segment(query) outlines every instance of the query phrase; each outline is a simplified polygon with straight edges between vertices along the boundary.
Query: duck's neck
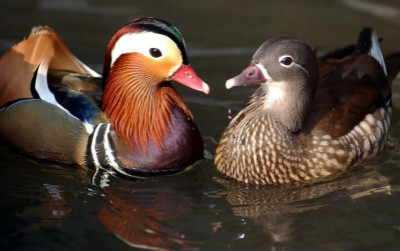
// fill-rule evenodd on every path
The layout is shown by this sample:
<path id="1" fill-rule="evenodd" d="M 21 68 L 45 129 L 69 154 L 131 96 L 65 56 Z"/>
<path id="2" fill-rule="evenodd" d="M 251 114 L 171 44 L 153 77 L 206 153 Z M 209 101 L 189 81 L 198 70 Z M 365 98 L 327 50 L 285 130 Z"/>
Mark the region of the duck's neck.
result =
<path id="1" fill-rule="evenodd" d="M 275 82 L 268 85 L 269 86 L 262 85 L 252 98 L 251 103 L 258 102 L 262 102 L 262 104 L 259 108 L 270 115 L 275 121 L 279 122 L 291 132 L 296 132 L 302 129 L 305 117 L 309 109 L 314 90 L 308 90 L 305 88 L 301 88 L 301 84 L 294 88 L 290 87 L 287 83 Z"/>
<path id="2" fill-rule="evenodd" d="M 109 74 L 102 98 L 102 108 L 109 120 L 121 141 L 125 143 L 129 148 L 134 149 L 142 148 L 145 152 L 150 140 L 158 147 L 162 149 L 164 142 L 164 136 L 170 132 L 172 109 L 173 105 L 179 107 L 192 119 L 192 114 L 184 103 L 182 99 L 169 82 L 157 83 L 157 80 L 142 74 L 133 74 L 125 71 L 121 68 L 114 67 Z"/>

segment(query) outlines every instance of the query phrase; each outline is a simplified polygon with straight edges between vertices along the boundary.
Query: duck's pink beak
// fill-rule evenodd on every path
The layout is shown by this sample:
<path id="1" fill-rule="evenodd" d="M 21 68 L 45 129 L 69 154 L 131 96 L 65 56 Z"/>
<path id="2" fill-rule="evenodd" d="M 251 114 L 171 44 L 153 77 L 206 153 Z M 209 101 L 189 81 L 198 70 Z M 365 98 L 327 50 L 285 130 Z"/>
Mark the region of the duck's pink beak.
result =
<path id="1" fill-rule="evenodd" d="M 261 69 L 255 65 L 254 66 L 250 66 L 243 70 L 241 74 L 226 81 L 226 88 L 229 89 L 233 87 L 250 85 L 259 84 L 266 82 L 267 80 L 263 73 Z"/>
<path id="2" fill-rule="evenodd" d="M 195 90 L 201 91 L 205 93 L 205 94 L 209 94 L 210 90 L 209 86 L 199 78 L 191 66 L 189 65 L 182 64 L 182 65 L 171 77 L 171 79 L 186 86 Z"/>

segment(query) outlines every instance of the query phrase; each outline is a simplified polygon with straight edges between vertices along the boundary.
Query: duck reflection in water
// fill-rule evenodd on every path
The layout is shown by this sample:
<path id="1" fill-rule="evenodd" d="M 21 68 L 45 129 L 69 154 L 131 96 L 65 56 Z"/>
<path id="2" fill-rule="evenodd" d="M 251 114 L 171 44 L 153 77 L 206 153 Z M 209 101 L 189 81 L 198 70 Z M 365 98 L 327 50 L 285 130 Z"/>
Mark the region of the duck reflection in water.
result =
<path id="1" fill-rule="evenodd" d="M 106 229 L 113 233 L 129 245 L 142 248 L 156 250 L 197 250 L 200 242 L 191 241 L 184 239 L 185 235 L 167 224 L 178 219 L 190 211 L 193 206 L 197 204 L 189 193 L 198 190 L 192 186 L 197 186 L 197 182 L 187 182 L 181 183 L 162 178 L 158 180 L 140 181 L 134 182 L 127 180 L 121 180 L 112 183 L 112 187 L 106 188 L 104 190 L 106 202 L 102 204 L 96 213 L 97 218 Z"/>
<path id="2" fill-rule="evenodd" d="M 262 226 L 266 234 L 270 237 L 272 245 L 277 246 L 281 245 L 298 237 L 297 225 L 295 221 L 296 217 L 291 217 L 292 214 L 298 214 L 321 210 L 324 208 L 334 207 L 331 203 L 336 203 L 339 198 L 344 200 L 348 199 L 354 201 L 378 193 L 390 194 L 391 187 L 388 178 L 380 174 L 376 167 L 369 165 L 365 165 L 364 171 L 354 170 L 344 174 L 339 174 L 329 178 L 322 178 L 313 182 L 303 183 L 296 183 L 284 185 L 254 185 L 228 179 L 224 179 L 216 177 L 215 180 L 224 186 L 226 200 L 231 204 L 234 215 L 245 219 L 249 218 L 257 224 Z"/>
<path id="3" fill-rule="evenodd" d="M 8 194 L 12 196 L 26 199 L 29 203 L 19 211 L 15 215 L 28 223 L 17 230 L 20 234 L 31 232 L 43 227 L 57 226 L 61 224 L 63 219 L 73 215 L 75 212 L 73 205 L 74 205 L 77 197 L 76 193 L 66 191 L 66 189 L 55 184 L 45 183 L 40 184 L 31 182 L 29 185 L 31 191 L 36 191 L 27 198 L 26 195 L 18 194 L 20 192 L 16 192 L 13 194 Z"/>
<path id="4" fill-rule="evenodd" d="M 198 190 L 199 183 L 189 174 L 183 182 L 177 182 L 178 176 L 136 180 L 126 180 L 110 177 L 109 186 L 102 188 L 97 185 L 90 185 L 93 180 L 86 172 L 81 170 L 49 167 L 33 168 L 25 163 L 26 168 L 7 169 L 2 178 L 0 189 L 9 198 L 3 203 L 4 211 L 13 210 L 8 214 L 16 216 L 7 218 L 8 225 L 6 234 L 2 236 L 3 240 L 10 240 L 11 249 L 32 246 L 37 240 L 29 240 L 38 231 L 47 231 L 55 227 L 60 227 L 63 232 L 72 218 L 81 216 L 80 210 L 88 211 L 93 210 L 96 218 L 106 230 L 119 238 L 130 246 L 153 250 L 195 250 L 202 243 L 188 240 L 184 233 L 169 225 L 189 212 L 198 203 L 195 196 L 190 194 Z M 83 233 L 102 230 L 90 224 L 80 229 Z M 87 184 L 85 190 L 78 191 L 76 185 L 76 181 Z M 77 233 L 68 232 L 69 238 L 75 238 Z M 16 226 L 13 231 L 10 226 Z M 54 240 L 58 246 L 59 240 Z"/>

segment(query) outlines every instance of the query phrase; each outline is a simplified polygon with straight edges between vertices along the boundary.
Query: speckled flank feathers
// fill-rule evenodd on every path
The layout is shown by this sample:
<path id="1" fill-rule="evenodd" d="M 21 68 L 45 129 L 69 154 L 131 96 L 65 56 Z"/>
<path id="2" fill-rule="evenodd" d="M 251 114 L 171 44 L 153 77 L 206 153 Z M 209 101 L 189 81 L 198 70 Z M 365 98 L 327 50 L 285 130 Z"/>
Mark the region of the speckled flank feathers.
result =
<path id="1" fill-rule="evenodd" d="M 221 139 L 216 155 L 215 162 L 219 170 L 228 176 L 247 183 L 261 184 L 266 183 L 286 183 L 311 179 L 336 173 L 344 170 L 349 166 L 367 158 L 374 156 L 383 149 L 388 135 L 392 107 L 378 108 L 373 114 L 367 114 L 362 121 L 347 134 L 336 139 L 322 131 L 313 132 L 312 137 L 301 137 L 282 131 L 280 126 L 268 116 L 253 117 L 241 125 L 251 125 L 244 128 L 235 127 L 235 121 L 231 121 L 233 126 L 227 128 Z M 237 115 L 242 116 L 243 111 Z"/>

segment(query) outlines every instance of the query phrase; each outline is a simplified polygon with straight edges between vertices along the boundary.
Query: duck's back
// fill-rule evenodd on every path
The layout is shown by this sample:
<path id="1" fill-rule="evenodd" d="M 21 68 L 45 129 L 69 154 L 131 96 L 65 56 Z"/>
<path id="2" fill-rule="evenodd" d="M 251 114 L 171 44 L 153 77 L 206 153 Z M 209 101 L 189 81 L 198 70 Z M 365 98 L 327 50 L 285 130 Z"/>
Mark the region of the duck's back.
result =
<path id="1" fill-rule="evenodd" d="M 345 59 L 338 59 L 330 58 L 319 61 L 320 72 L 320 78 L 317 89 L 302 131 L 299 136 L 303 141 L 304 147 L 307 151 L 309 160 L 307 165 L 313 172 L 314 176 L 327 175 L 344 170 L 349 166 L 375 155 L 383 149 L 389 131 L 391 114 L 391 89 L 385 72 L 386 66 L 379 63 L 375 57 L 364 53 L 360 55 L 353 55 Z"/>
<path id="2" fill-rule="evenodd" d="M 345 60 L 337 60 L 331 59 L 318 62 L 322 71 L 316 92 L 308 114 L 305 120 L 305 124 L 302 133 L 308 133 L 314 130 L 325 130 L 333 137 L 343 136 L 360 123 L 364 116 L 369 113 L 373 113 L 376 108 L 390 105 L 391 99 L 391 92 L 390 85 L 384 72 L 381 66 L 375 59 L 370 56 L 365 54 Z"/>
<path id="3" fill-rule="evenodd" d="M 83 64 L 76 58 L 72 54 L 54 31 L 47 27 L 35 27 L 28 38 L 15 46 L 0 58 L 0 107 L 9 102 L 20 99 L 32 98 L 31 82 L 37 69 L 42 62 L 48 63 L 49 69 L 58 70 L 62 70 L 89 75 L 93 73 Z"/>
<path id="4" fill-rule="evenodd" d="M 90 92 L 101 87 L 101 82 L 93 79 L 98 75 L 82 63 L 72 54 L 54 31 L 47 27 L 35 27 L 28 38 L 13 47 L 0 58 L 0 139 L 7 144 L 27 155 L 41 159 L 54 160 L 58 162 L 84 164 L 84 154 L 88 137 L 90 133 L 90 126 L 86 126 L 78 117 L 74 116 L 74 110 L 68 110 L 68 106 L 72 106 L 73 100 L 81 99 L 76 104 L 97 109 L 93 114 L 98 112 L 97 104 L 89 98 L 84 98 L 83 92 Z M 63 95 L 67 96 L 68 102 L 62 100 Z"/>

